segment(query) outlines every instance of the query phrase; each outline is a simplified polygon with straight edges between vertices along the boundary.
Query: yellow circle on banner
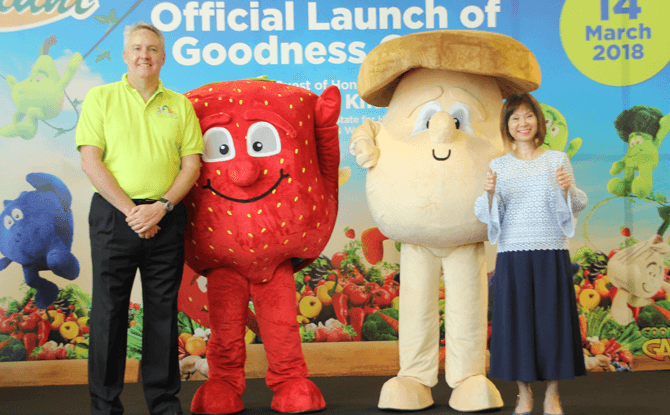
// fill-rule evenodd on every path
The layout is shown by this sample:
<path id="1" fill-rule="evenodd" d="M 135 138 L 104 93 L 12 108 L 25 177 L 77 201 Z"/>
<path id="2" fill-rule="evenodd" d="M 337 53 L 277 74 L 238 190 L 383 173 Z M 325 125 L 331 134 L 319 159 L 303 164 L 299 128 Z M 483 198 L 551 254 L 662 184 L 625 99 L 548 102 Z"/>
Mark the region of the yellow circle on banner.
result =
<path id="1" fill-rule="evenodd" d="M 670 25 L 667 20 L 670 15 L 670 0 L 566 0 L 561 13 L 560 22 L 560 33 L 563 47 L 572 64 L 584 75 L 599 83 L 612 86 L 625 86 L 637 84 L 651 78 L 666 66 L 670 60 L 670 49 L 667 44 L 670 37 Z"/>

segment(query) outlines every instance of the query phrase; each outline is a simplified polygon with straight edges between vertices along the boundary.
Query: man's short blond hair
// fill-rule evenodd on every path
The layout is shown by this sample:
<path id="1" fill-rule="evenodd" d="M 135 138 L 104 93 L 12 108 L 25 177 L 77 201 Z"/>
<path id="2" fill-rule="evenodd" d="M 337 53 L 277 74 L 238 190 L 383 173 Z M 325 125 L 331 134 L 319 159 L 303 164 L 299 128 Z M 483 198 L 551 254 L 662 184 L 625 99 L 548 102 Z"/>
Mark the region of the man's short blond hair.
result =
<path id="1" fill-rule="evenodd" d="M 132 34 L 133 33 L 139 30 L 143 30 L 144 29 L 149 30 L 156 34 L 160 40 L 162 49 L 165 54 L 165 41 L 164 36 L 161 31 L 152 24 L 142 21 L 126 26 L 124 30 L 124 51 L 127 50 L 129 39 Z"/>

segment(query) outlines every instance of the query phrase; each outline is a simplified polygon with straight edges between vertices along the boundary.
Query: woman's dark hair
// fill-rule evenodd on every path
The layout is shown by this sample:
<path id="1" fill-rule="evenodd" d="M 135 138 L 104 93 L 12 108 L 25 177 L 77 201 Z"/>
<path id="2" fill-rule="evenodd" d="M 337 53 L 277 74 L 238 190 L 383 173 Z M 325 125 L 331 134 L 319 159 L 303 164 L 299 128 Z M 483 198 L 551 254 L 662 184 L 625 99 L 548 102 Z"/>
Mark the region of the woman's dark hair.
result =
<path id="1" fill-rule="evenodd" d="M 511 146 L 515 141 L 509 132 L 508 123 L 511 116 L 519 107 L 525 104 L 532 110 L 536 117 L 538 122 L 537 131 L 535 138 L 536 148 L 540 146 L 544 143 L 546 132 L 546 123 L 544 115 L 537 100 L 530 93 L 524 93 L 520 94 L 513 94 L 507 98 L 502 109 L 500 123 L 500 129 L 503 141 L 507 146 Z"/>

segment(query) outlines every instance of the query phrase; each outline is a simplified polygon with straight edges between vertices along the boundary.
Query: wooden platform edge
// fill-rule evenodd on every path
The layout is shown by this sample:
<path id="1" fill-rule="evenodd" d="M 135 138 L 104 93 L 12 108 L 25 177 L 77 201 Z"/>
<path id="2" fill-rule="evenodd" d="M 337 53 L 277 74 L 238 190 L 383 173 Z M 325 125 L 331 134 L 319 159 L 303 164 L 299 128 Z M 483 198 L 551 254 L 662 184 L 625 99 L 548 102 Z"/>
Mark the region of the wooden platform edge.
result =
<path id="1" fill-rule="evenodd" d="M 302 345 L 303 351 L 310 375 L 316 377 L 339 376 L 378 376 L 393 375 L 399 371 L 398 347 L 397 342 L 383 342 L 317 343 L 318 344 L 306 343 Z M 10 362 L 0 363 L 0 387 L 67 385 L 88 384 L 87 368 L 88 360 L 57 360 L 53 361 Z M 247 358 L 245 366 L 246 377 L 250 379 L 264 378 L 267 370 L 267 358 L 262 344 L 251 344 L 247 346 Z M 140 382 L 140 361 L 127 358 L 125 377 L 125 383 Z M 188 380 L 205 380 L 204 376 L 197 373 Z"/>
<path id="2" fill-rule="evenodd" d="M 304 343 L 302 347 L 310 377 L 382 376 L 394 376 L 399 370 L 398 343 L 393 341 L 383 342 L 317 343 Z M 9 362 L 0 363 L 0 387 L 13 387 L 88 384 L 87 360 L 58 360 L 54 361 Z M 247 358 L 245 368 L 246 377 L 250 379 L 264 378 L 267 370 L 267 358 L 262 344 L 247 345 Z M 631 364 L 633 371 L 670 370 L 670 358 L 660 361 L 644 356 L 636 356 Z M 141 381 L 140 361 L 128 358 L 126 362 L 125 383 L 133 383 Z M 187 380 L 205 380 L 206 378 L 197 372 Z M 489 366 L 489 354 L 487 351 L 486 362 L 487 373 Z M 439 375 L 444 375 L 444 365 L 440 365 Z"/>
<path id="3" fill-rule="evenodd" d="M 382 376 L 394 376 L 399 370 L 398 342 L 382 342 L 320 343 L 304 343 L 302 347 L 310 377 Z M 58 360 L 54 361 L 9 362 L 0 363 L 0 387 L 48 386 L 53 385 L 79 385 L 88 383 L 88 360 Z M 264 378 L 267 370 L 267 358 L 262 344 L 247 345 L 247 358 L 245 368 L 246 377 L 250 379 Z M 670 370 L 670 359 L 658 361 L 645 356 L 635 356 L 632 366 L 633 371 Z M 140 360 L 126 359 L 125 383 L 135 383 L 141 381 Z M 197 372 L 187 380 L 205 380 L 206 378 Z M 489 366 L 489 354 L 487 350 L 486 363 L 487 373 Z M 439 375 L 444 375 L 444 366 L 440 365 Z"/>
<path id="4" fill-rule="evenodd" d="M 394 376 L 399 370 L 398 343 L 391 341 L 383 342 L 312 343 L 304 343 L 302 347 L 310 377 L 382 376 Z M 58 360 L 56 361 L 7 362 L 0 363 L 0 387 L 46 386 L 53 385 L 79 385 L 88 383 L 87 360 Z M 247 358 L 245 368 L 246 377 L 250 379 L 264 378 L 267 370 L 267 361 L 263 345 L 259 344 L 247 345 Z M 141 378 L 140 361 L 129 358 L 126 362 L 125 383 L 139 382 Z M 197 374 L 190 377 L 189 380 L 205 380 L 204 376 Z M 439 373 L 444 375 L 444 368 L 442 364 Z M 486 367 L 488 371 L 489 360 L 487 352 Z"/>
<path id="5" fill-rule="evenodd" d="M 76 385 L 88 383 L 88 360 L 80 360 L 31 361 L 23 362 L 6 362 L 0 363 L 0 387 L 46 386 L 53 385 Z M 128 383 L 138 382 L 140 374 L 140 361 L 132 359 L 127 359 L 126 364 L 125 377 L 124 381 Z"/>

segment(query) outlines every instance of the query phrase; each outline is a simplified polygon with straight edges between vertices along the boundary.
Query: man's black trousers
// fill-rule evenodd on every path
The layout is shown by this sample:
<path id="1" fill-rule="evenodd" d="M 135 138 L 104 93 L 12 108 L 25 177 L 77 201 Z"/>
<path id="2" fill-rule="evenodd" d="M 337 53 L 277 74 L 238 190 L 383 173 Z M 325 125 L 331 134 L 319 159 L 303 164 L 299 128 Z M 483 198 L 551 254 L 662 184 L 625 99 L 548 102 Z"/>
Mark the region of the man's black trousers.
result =
<path id="1" fill-rule="evenodd" d="M 134 279 L 139 268 L 142 289 L 143 323 L 141 374 L 145 396 L 151 415 L 170 415 L 183 413 L 177 396 L 180 386 L 178 353 L 177 300 L 183 270 L 184 254 L 184 232 L 186 224 L 186 209 L 182 202 L 171 212 L 167 213 L 158 225 L 161 229 L 151 239 L 142 239 L 126 224 L 125 215 L 96 193 L 93 198 L 89 218 L 93 276 L 92 303 L 89 323 L 90 327 L 89 354 L 89 388 L 91 396 L 91 410 L 93 415 L 123 414 L 123 408 L 119 396 L 123 387 L 126 355 L 129 302 Z M 137 204 L 154 202 L 137 200 Z"/>

